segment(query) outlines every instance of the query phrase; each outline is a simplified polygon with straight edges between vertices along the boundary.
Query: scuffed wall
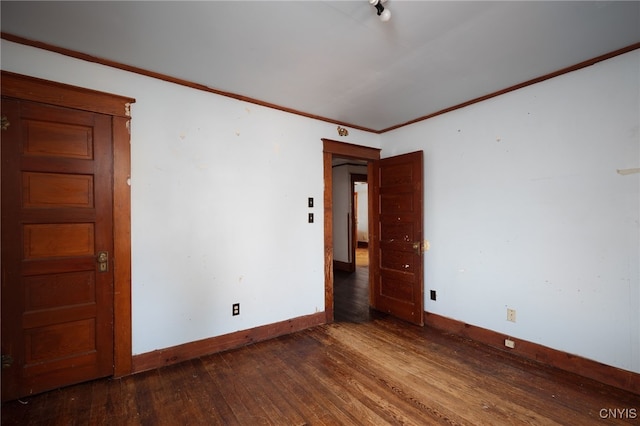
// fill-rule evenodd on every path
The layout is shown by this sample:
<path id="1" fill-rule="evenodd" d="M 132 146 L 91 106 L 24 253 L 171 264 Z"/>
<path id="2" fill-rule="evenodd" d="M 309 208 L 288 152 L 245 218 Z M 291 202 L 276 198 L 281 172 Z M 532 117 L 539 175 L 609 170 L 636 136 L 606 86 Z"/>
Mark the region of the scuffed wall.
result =
<path id="1" fill-rule="evenodd" d="M 425 300 L 425 309 L 430 312 L 636 372 L 640 372 L 640 173 L 620 174 L 618 170 L 634 169 L 640 166 L 640 51 L 635 51 L 568 74 L 382 135 L 382 157 L 424 149 L 425 167 L 425 236 L 432 246 L 425 256 L 425 294 L 437 289 L 438 301 Z M 506 308 L 516 309 L 516 322 L 507 322 Z"/>
<path id="2" fill-rule="evenodd" d="M 138 354 L 324 311 L 323 155 L 321 138 L 338 138 L 335 125 L 227 98 L 2 40 L 2 66 L 5 70 L 89 88 L 133 97 L 131 133 L 132 237 L 132 297 L 133 353 Z M 341 141 L 379 148 L 380 136 L 350 129 L 350 135 Z M 240 316 L 232 316 L 233 303 L 240 303 Z M 307 223 L 309 212 L 315 212 L 315 224 Z M 309 196 L 315 199 L 314 209 L 307 208 Z"/>

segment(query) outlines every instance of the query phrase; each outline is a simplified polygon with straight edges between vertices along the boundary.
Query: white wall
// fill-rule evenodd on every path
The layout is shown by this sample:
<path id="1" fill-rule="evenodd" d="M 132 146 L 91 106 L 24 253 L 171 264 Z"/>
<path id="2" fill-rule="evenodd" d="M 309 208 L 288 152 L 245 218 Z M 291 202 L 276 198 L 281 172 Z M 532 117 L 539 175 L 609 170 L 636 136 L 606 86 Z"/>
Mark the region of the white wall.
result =
<path id="1" fill-rule="evenodd" d="M 621 176 L 615 170 L 640 167 L 640 51 L 635 51 L 593 66 L 382 135 L 382 157 L 419 150 L 425 153 L 425 234 L 432 248 L 425 256 L 425 290 L 437 289 L 438 301 L 425 300 L 425 310 L 632 371 L 640 373 L 640 198 L 640 174 Z M 506 307 L 517 309 L 517 323 L 506 322 Z"/>
<path id="2" fill-rule="evenodd" d="M 368 242 L 369 233 L 368 210 L 368 183 L 356 183 L 355 188 L 357 195 L 358 202 L 356 215 L 357 219 L 357 226 L 356 233 L 358 242 Z"/>
<path id="3" fill-rule="evenodd" d="M 133 353 L 137 354 L 324 311 L 323 160 L 321 138 L 337 138 L 335 125 L 199 91 L 2 40 L 2 69 L 33 76 L 136 98 L 132 111 L 132 269 Z M 343 141 L 378 148 L 380 136 L 349 129 L 351 137 Z M 231 305 L 237 302 L 241 304 L 241 316 L 231 317 Z M 315 224 L 306 223 L 309 210 L 316 214 Z M 307 197 L 315 197 L 315 208 L 307 208 Z"/>

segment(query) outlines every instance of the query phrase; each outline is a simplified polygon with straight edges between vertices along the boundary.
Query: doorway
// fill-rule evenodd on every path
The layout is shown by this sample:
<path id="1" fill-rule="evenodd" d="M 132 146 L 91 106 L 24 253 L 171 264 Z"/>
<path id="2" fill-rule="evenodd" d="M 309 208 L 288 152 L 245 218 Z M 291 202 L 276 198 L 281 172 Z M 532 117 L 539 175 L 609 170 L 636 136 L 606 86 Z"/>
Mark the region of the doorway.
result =
<path id="1" fill-rule="evenodd" d="M 333 190 L 334 236 L 334 256 L 339 259 L 334 262 L 334 320 L 338 322 L 365 322 L 371 319 L 370 310 L 369 261 L 368 242 L 369 238 L 368 201 L 367 162 L 362 160 L 334 158 L 333 165 Z M 341 255 L 345 261 L 339 261 Z M 340 222 L 346 222 L 344 227 Z"/>
<path id="2" fill-rule="evenodd" d="M 333 199 L 333 166 L 336 159 L 345 159 L 367 166 L 366 176 L 370 176 L 373 169 L 373 161 L 380 159 L 380 149 L 372 148 L 344 143 L 327 139 L 323 139 L 324 180 L 325 184 L 324 205 L 325 249 L 325 307 L 326 321 L 329 323 L 334 321 L 334 299 L 335 281 L 354 280 L 349 271 L 335 270 L 334 265 L 334 228 Z M 361 273 L 358 279 L 359 293 L 365 292 L 368 296 L 365 303 L 367 311 L 370 303 L 370 280 L 367 266 L 367 274 L 363 277 Z M 351 226 L 340 232 L 352 242 L 349 251 L 353 250 L 352 257 L 355 269 L 355 251 L 356 239 L 351 234 L 355 229 Z M 372 198 L 367 196 L 367 214 L 370 215 Z M 341 296 L 341 300 L 349 301 L 352 297 L 348 294 Z M 351 193 L 353 193 L 352 184 L 350 182 Z M 351 219 L 354 211 L 350 211 Z M 370 191 L 370 185 L 366 189 Z"/>
<path id="3" fill-rule="evenodd" d="M 368 195 L 369 187 L 367 175 L 357 174 L 351 174 L 353 222 L 352 223 L 353 234 L 352 241 L 352 257 L 354 264 L 354 271 L 359 267 L 368 267 L 369 263 L 369 222 Z"/>
<path id="4" fill-rule="evenodd" d="M 423 151 L 418 151 L 381 159 L 379 149 L 347 144 L 322 138 L 323 142 L 324 196 L 325 284 L 325 316 L 327 324 L 334 321 L 334 261 L 333 184 L 332 161 L 336 158 L 364 159 L 367 164 L 369 223 L 370 268 L 369 281 L 369 299 L 371 307 L 417 325 L 424 325 L 424 252 L 425 244 L 423 237 Z"/>

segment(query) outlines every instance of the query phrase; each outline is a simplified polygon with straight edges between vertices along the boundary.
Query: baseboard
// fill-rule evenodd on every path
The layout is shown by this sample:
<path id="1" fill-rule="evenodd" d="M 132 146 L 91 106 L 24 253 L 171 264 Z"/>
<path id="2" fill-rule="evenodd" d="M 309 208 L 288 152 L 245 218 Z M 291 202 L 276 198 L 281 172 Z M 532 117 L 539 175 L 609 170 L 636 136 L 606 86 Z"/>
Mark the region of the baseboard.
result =
<path id="1" fill-rule="evenodd" d="M 548 365 L 635 393 L 640 394 L 640 374 L 621 369 L 534 343 L 508 336 L 501 333 L 431 313 L 425 312 L 424 319 L 425 325 L 468 338 L 487 345 Z M 210 354 L 240 347 L 288 334 L 326 323 L 325 312 L 313 314 L 263 326 L 175 346 L 133 356 L 133 373 L 149 370 Z M 507 337 L 515 342 L 515 349 L 509 349 L 504 346 L 504 341 Z"/>
<path id="2" fill-rule="evenodd" d="M 357 241 L 357 248 L 368 248 L 369 244 L 368 241 Z"/>
<path id="3" fill-rule="evenodd" d="M 601 382 L 619 388 L 635 393 L 640 394 L 640 374 L 621 369 L 534 343 L 519 339 L 497 332 L 468 324 L 425 311 L 424 319 L 425 325 L 458 335 L 463 336 L 498 349 L 511 352 L 520 356 Z M 515 348 L 511 349 L 504 347 L 506 337 L 515 342 Z"/>
<path id="4" fill-rule="evenodd" d="M 333 264 L 334 269 L 339 270 L 350 272 L 353 272 L 355 267 L 354 264 L 355 263 L 351 263 L 340 261 L 335 260 L 334 259 Z"/>
<path id="5" fill-rule="evenodd" d="M 133 374 L 153 369 L 210 354 L 240 347 L 299 331 L 318 325 L 326 323 L 325 311 L 284 321 L 224 335 L 187 343 L 167 348 L 133 356 Z"/>

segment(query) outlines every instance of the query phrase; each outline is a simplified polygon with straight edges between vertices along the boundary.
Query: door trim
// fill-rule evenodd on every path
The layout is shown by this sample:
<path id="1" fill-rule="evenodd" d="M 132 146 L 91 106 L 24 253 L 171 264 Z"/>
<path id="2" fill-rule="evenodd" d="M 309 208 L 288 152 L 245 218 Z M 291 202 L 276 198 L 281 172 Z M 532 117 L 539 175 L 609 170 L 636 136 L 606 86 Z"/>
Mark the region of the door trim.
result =
<path id="1" fill-rule="evenodd" d="M 112 119 L 113 155 L 113 234 L 114 250 L 113 260 L 114 276 L 114 377 L 129 375 L 132 371 L 131 287 L 131 205 L 129 180 L 131 167 L 130 158 L 130 106 L 135 99 L 8 72 L 3 70 L 0 75 L 2 79 L 1 91 L 2 97 L 33 101 L 41 103 L 110 115 Z"/>
<path id="2" fill-rule="evenodd" d="M 334 156 L 344 158 L 367 160 L 368 164 L 368 176 L 372 175 L 373 161 L 380 159 L 380 149 L 351 144 L 323 138 L 323 161 L 324 183 L 324 249 L 325 291 L 325 315 L 327 323 L 332 323 L 334 319 L 334 311 L 333 286 L 334 282 L 333 267 L 333 203 L 332 160 Z M 369 215 L 371 215 L 373 198 L 371 195 L 371 185 L 369 185 Z"/>

